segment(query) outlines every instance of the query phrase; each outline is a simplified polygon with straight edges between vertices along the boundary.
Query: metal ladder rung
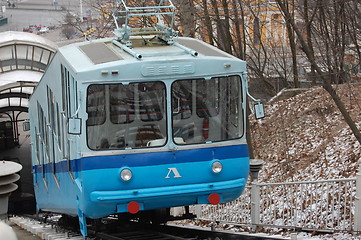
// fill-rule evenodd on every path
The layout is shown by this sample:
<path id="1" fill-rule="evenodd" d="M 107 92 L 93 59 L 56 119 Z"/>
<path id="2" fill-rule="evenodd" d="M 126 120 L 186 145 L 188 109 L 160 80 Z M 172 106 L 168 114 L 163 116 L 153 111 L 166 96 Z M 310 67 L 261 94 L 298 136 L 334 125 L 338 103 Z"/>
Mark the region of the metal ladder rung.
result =
<path id="1" fill-rule="evenodd" d="M 168 6 L 159 6 L 143 7 L 126 7 L 126 9 L 131 10 L 150 10 L 154 9 L 155 10 L 162 9 L 166 9 L 168 8 L 173 10 L 174 8 L 174 7 L 170 5 Z"/>
<path id="2" fill-rule="evenodd" d="M 141 32 L 131 32 L 128 34 L 132 36 L 147 35 L 153 35 L 160 34 L 164 34 L 167 32 L 163 31 L 145 31 Z"/>
<path id="3" fill-rule="evenodd" d="M 173 13 L 161 13 L 163 14 L 157 13 L 153 13 L 154 12 L 150 13 L 147 13 L 149 14 L 143 13 L 134 13 L 128 14 L 128 17 L 136 17 L 151 16 L 166 15 L 173 15 Z"/>
<path id="4" fill-rule="evenodd" d="M 165 15 L 174 15 L 174 12 L 159 12 L 151 11 L 145 12 L 129 11 L 130 12 L 122 11 L 117 11 L 114 13 L 124 13 L 129 17 L 135 16 L 138 15 L 148 16 Z"/>

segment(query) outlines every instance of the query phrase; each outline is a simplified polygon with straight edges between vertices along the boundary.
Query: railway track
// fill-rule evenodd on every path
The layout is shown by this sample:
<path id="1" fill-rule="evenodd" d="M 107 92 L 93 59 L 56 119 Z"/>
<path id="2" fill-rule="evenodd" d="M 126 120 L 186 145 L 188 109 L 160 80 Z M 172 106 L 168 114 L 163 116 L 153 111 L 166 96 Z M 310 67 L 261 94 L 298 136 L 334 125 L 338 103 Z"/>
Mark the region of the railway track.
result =
<path id="1" fill-rule="evenodd" d="M 284 240 L 288 238 L 271 236 L 264 234 L 260 234 L 238 233 L 223 231 L 213 231 L 204 229 L 196 228 L 184 227 L 172 225 L 163 225 L 155 228 L 145 230 L 137 231 L 127 231 L 119 233 L 107 234 L 109 233 L 98 233 L 95 239 L 104 240 L 156 240 L 154 239 L 161 240 Z"/>
<path id="2" fill-rule="evenodd" d="M 91 229 L 89 230 L 90 236 L 85 239 L 90 240 L 285 240 L 290 238 L 286 238 L 278 236 L 272 236 L 264 234 L 260 234 L 238 233 L 226 231 L 216 231 L 203 228 L 188 227 L 175 225 L 160 225 L 156 226 L 144 224 L 133 223 L 122 225 L 116 225 L 113 223 L 108 223 L 103 225 L 97 230 Z M 41 239 L 48 240 L 57 240 L 64 239 L 75 240 L 84 239 L 81 235 L 66 229 L 64 229 L 57 225 L 58 218 L 48 218 L 46 223 L 41 220 L 36 220 L 28 216 L 26 217 L 16 217 L 10 218 L 10 221 L 16 224 L 37 236 Z"/>
<path id="3" fill-rule="evenodd" d="M 96 234 L 96 239 L 103 240 L 129 240 L 127 239 L 138 240 L 156 239 L 163 240 L 194 240 L 197 238 L 187 237 L 180 237 L 163 233 L 159 232 L 147 231 L 131 231 L 127 232 L 117 233 L 112 234 L 102 233 L 101 232 Z"/>

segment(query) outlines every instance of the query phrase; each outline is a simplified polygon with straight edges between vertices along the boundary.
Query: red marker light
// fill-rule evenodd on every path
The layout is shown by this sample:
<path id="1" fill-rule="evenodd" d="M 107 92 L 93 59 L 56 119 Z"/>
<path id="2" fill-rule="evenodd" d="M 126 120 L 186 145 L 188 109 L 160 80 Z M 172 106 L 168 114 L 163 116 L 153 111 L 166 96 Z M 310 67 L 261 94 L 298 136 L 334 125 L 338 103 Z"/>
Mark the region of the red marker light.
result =
<path id="1" fill-rule="evenodd" d="M 216 205 L 220 203 L 220 195 L 216 193 L 213 193 L 209 195 L 208 200 L 210 204 L 215 205 Z"/>
<path id="2" fill-rule="evenodd" d="M 129 203 L 127 207 L 129 213 L 134 214 L 138 213 L 140 209 L 140 205 L 137 202 L 133 201 Z"/>

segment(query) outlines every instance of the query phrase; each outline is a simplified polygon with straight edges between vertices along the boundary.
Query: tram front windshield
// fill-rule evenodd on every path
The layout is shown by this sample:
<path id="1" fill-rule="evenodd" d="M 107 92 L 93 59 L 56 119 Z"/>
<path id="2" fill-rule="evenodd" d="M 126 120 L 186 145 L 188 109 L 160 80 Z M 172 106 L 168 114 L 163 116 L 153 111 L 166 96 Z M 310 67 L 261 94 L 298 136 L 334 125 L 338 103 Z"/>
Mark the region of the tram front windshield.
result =
<path id="1" fill-rule="evenodd" d="M 168 141 L 167 137 L 168 133 L 166 107 L 166 85 L 160 81 L 148 82 L 122 84 L 93 84 L 88 87 L 87 94 L 87 143 L 89 148 L 94 150 L 147 148 L 164 146 Z M 191 79 L 174 81 L 171 86 L 171 100 L 169 101 L 172 119 L 171 134 L 175 145 L 198 144 L 238 139 L 243 136 L 243 121 L 241 81 L 239 75 L 229 77 L 220 77 L 208 79 Z"/>
<path id="2" fill-rule="evenodd" d="M 164 83 L 158 81 L 156 82 L 133 83 L 127 84 L 96 84 L 88 86 L 87 97 L 87 111 L 88 115 L 87 124 L 87 142 L 89 148 L 95 150 L 116 149 L 139 148 L 161 146 L 165 144 L 167 139 L 166 108 L 165 98 L 166 94 Z"/>
<path id="3" fill-rule="evenodd" d="M 188 144 L 197 144 L 211 142 L 216 142 L 237 139 L 243 136 L 243 126 L 242 95 L 241 80 L 239 76 L 232 76 L 228 77 L 220 77 L 208 79 L 196 79 L 175 81 L 172 85 L 172 108 L 173 138 L 174 142 L 179 145 Z"/>

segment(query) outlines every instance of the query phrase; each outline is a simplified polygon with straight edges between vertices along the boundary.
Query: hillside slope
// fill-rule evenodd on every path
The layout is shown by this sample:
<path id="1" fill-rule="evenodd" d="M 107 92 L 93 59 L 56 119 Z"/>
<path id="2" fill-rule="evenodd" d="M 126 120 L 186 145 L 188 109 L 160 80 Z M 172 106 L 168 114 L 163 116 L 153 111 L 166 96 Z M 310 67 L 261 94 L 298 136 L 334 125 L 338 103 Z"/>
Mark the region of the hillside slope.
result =
<path id="1" fill-rule="evenodd" d="M 301 181 L 325 179 L 333 179 L 354 177 L 361 161 L 361 147 L 354 136 L 338 109 L 329 95 L 322 87 L 316 87 L 288 99 L 266 104 L 266 115 L 264 119 L 251 121 L 252 140 L 254 147 L 255 158 L 264 160 L 265 164 L 260 174 L 260 182 L 268 182 Z M 345 84 L 336 86 L 337 91 L 353 119 L 361 130 L 361 82 L 352 84 Z"/>

